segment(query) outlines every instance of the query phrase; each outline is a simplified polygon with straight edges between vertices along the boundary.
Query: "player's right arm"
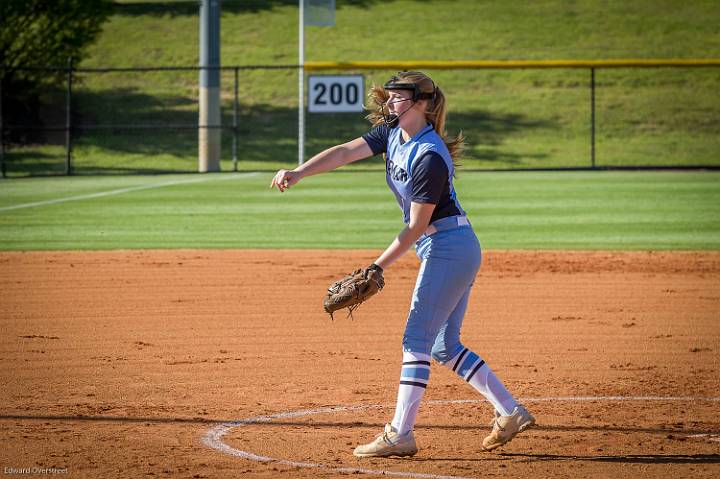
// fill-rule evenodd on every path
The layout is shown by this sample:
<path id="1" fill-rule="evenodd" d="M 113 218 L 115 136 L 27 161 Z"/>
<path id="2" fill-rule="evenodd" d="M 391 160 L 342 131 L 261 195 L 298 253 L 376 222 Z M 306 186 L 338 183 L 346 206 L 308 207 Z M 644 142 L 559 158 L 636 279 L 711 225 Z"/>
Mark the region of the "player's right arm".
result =
<path id="1" fill-rule="evenodd" d="M 280 169 L 271 181 L 270 188 L 275 187 L 281 192 L 299 182 L 302 178 L 330 171 L 359 160 L 372 156 L 374 153 L 364 138 L 360 137 L 346 143 L 334 146 L 323 151 L 293 170 Z"/>

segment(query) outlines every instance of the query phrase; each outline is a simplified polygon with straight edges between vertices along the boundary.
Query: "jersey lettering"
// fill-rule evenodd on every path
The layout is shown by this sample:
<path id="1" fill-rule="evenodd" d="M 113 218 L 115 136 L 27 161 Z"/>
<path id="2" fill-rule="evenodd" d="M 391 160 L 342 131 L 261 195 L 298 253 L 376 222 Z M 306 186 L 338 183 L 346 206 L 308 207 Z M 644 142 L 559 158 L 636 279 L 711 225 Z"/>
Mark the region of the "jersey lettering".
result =
<path id="1" fill-rule="evenodd" d="M 401 182 L 406 182 L 408 179 L 408 173 L 404 169 L 397 165 L 390 159 L 388 157 L 386 168 L 387 173 L 393 180 Z"/>

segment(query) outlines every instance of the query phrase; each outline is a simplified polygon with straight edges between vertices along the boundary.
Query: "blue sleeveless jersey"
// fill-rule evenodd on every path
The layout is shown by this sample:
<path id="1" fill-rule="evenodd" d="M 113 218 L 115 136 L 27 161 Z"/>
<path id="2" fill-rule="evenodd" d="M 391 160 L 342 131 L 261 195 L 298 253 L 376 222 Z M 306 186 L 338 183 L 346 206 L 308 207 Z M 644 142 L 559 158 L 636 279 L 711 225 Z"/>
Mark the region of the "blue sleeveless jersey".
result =
<path id="1" fill-rule="evenodd" d="M 434 154 L 440 156 L 444 162 L 448 172 L 447 179 L 441 177 L 439 181 L 448 181 L 447 188 L 443 185 L 437 185 L 448 191 L 450 198 L 448 198 L 455 206 L 451 209 L 453 214 L 466 215 L 459 203 L 453 184 L 454 166 L 449 152 L 444 142 L 429 123 L 426 127 L 409 140 L 403 143 L 402 138 L 402 132 L 400 128 L 388 129 L 386 153 L 386 180 L 390 188 L 395 195 L 398 203 L 403 212 L 404 222 L 409 224 L 410 218 L 410 206 L 412 201 L 417 201 L 418 186 L 416 182 L 420 181 L 424 182 L 438 180 L 433 178 L 421 178 L 416 175 L 413 168 L 419 159 L 429 154 Z"/>

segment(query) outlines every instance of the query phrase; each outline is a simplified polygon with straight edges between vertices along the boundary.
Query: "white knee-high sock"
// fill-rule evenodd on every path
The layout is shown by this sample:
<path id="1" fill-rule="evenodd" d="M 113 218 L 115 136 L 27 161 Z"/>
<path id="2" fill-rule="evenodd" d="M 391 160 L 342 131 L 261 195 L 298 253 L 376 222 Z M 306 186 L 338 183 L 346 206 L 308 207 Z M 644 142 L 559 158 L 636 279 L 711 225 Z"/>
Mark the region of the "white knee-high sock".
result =
<path id="1" fill-rule="evenodd" d="M 486 398 L 495 408 L 503 416 L 511 415 L 517 403 L 514 398 L 485 362 L 476 354 L 465 347 L 460 353 L 444 365 L 453 371 L 466 381 Z"/>
<path id="2" fill-rule="evenodd" d="M 430 367 L 430 355 L 421 353 L 407 352 L 403 352 L 403 362 L 394 419 L 391 424 L 398 432 L 401 436 L 413 430 L 422 397 L 423 397 L 429 379 Z"/>

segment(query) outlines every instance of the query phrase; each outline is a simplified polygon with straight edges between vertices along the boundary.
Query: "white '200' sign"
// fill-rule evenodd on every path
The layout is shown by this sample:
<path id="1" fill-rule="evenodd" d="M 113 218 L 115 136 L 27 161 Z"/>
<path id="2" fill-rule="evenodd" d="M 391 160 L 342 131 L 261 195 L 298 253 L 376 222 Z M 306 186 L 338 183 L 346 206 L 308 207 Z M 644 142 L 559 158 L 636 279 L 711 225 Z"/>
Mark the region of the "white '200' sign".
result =
<path id="1" fill-rule="evenodd" d="M 322 75 L 308 77 L 308 96 L 309 102 L 308 111 L 312 113 L 339 112 L 363 112 L 364 82 L 363 75 L 344 75 L 340 76 Z"/>

